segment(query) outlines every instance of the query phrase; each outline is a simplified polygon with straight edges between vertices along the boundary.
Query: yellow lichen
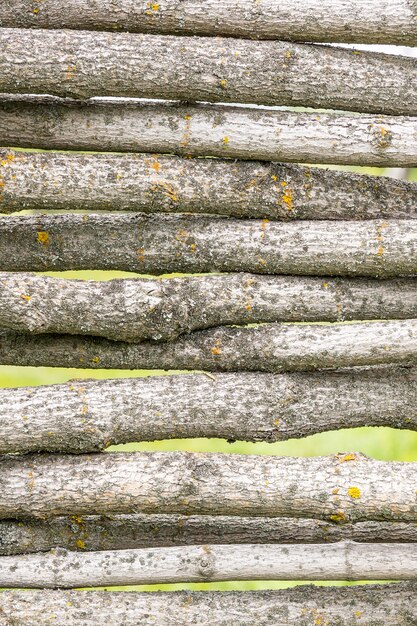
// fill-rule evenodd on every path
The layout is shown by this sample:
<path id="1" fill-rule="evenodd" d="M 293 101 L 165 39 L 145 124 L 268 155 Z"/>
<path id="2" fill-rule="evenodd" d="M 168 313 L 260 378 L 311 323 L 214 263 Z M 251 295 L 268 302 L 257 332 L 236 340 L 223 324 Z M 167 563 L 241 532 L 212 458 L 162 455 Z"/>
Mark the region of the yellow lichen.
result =
<path id="1" fill-rule="evenodd" d="M 225 79 L 221 79 L 220 82 L 220 86 L 224 89 L 226 89 L 228 85 L 228 81 Z"/>
<path id="2" fill-rule="evenodd" d="M 100 358 L 97 356 L 96 356 L 91 359 L 92 363 L 98 364 L 100 362 Z"/>
<path id="3" fill-rule="evenodd" d="M 85 542 L 83 540 L 79 539 L 76 541 L 76 545 L 78 549 L 84 550 L 86 546 Z"/>
<path id="4" fill-rule="evenodd" d="M 353 453 L 348 453 L 350 454 L 342 455 L 338 455 L 338 458 L 339 462 L 344 462 L 355 461 L 356 459 L 356 455 Z"/>
<path id="5" fill-rule="evenodd" d="M 361 496 L 361 492 L 359 488 L 357 487 L 349 487 L 348 490 L 348 494 L 351 498 L 355 499 L 359 499 Z"/>
<path id="6" fill-rule="evenodd" d="M 229 137 L 227 136 L 226 135 L 223 139 L 223 144 L 226 145 L 229 143 Z"/>
<path id="7" fill-rule="evenodd" d="M 217 346 L 213 347 L 211 349 L 212 354 L 216 356 L 221 354 L 221 348 Z"/>
<path id="8" fill-rule="evenodd" d="M 342 511 L 338 511 L 338 512 L 330 516 L 330 518 L 333 522 L 337 523 L 341 523 L 340 524 L 346 521 L 346 516 L 344 512 Z"/>
<path id="9" fill-rule="evenodd" d="M 45 247 L 49 245 L 49 236 L 48 232 L 44 231 L 38 231 L 37 235 L 37 239 L 39 243 L 45 246 Z"/>
<path id="10" fill-rule="evenodd" d="M 65 76 L 66 80 L 71 80 L 74 76 L 76 72 L 77 68 L 78 67 L 74 64 L 71 64 L 67 66 L 66 74 Z"/>
<path id="11" fill-rule="evenodd" d="M 29 302 L 31 298 L 30 295 L 24 294 L 20 294 L 21 299 L 26 300 L 24 301 Z"/>

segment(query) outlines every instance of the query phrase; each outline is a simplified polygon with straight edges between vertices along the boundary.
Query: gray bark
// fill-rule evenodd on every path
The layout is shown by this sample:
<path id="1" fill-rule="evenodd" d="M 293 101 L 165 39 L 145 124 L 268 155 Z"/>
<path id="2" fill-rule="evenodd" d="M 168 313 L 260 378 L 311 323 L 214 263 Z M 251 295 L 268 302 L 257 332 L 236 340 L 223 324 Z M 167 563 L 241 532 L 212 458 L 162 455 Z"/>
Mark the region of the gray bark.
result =
<path id="1" fill-rule="evenodd" d="M 207 544 L 234 544 L 249 543 L 258 544 L 331 543 L 350 540 L 362 543 L 417 543 L 417 525 L 413 523 L 391 522 L 361 522 L 341 525 L 313 519 L 305 519 L 196 515 L 192 516 L 147 514 L 112 516 L 89 516 L 53 517 L 46 520 L 0 520 L 0 555 L 7 555 L 46 552 L 58 547 L 74 551 L 92 551 L 115 550 Z"/>
<path id="2" fill-rule="evenodd" d="M 0 389 L 0 452 L 66 452 L 83 453 L 101 450 L 110 445 L 177 438 L 215 437 L 229 440 L 262 441 L 277 441 L 308 436 L 319 432 L 364 426 L 386 426 L 417 431 L 417 368 L 388 367 L 305 374 L 240 374 L 155 376 L 138 379 L 124 379 L 100 381 L 73 381 L 60 385 L 11 389 Z"/>
<path id="3" fill-rule="evenodd" d="M 328 457 L 296 458 L 265 456 L 170 452 L 166 453 L 103 453 L 95 455 L 29 455 L 24 457 L 5 455 L 0 458 L 0 519 L 36 517 L 41 518 L 53 515 L 98 515 L 139 513 L 219 515 L 314 518 L 340 523 L 362 521 L 415 522 L 417 514 L 417 463 L 388 462 L 371 460 L 356 454 L 340 454 Z"/>
<path id="4" fill-rule="evenodd" d="M 313 163 L 414 167 L 417 160 L 416 134 L 417 122 L 413 117 L 388 117 L 331 113 L 300 113 L 267 109 L 260 110 L 240 107 L 162 103 L 90 101 L 86 102 L 66 101 L 55 98 L 20 97 L 4 96 L 0 99 L 0 133 L 2 145 L 33 148 L 108 151 L 168 153 L 189 156 L 205 156 Z M 310 185 L 323 185 L 314 169 L 304 182 L 304 201 L 315 199 Z M 200 168 L 220 168 L 222 178 L 225 171 L 220 164 L 196 164 L 192 162 L 185 166 L 187 172 Z M 371 189 L 362 178 L 364 196 L 359 205 L 368 204 Z M 254 194 L 263 178 L 262 174 L 249 177 L 258 183 L 249 190 Z M 185 193 L 176 186 L 174 191 L 179 203 L 183 202 Z M 239 183 L 237 195 L 242 195 L 249 182 Z M 329 190 L 328 204 L 333 204 L 335 191 Z M 344 179 L 342 174 L 333 173 L 338 179 L 338 189 Z M 159 194 L 157 201 L 166 205 L 167 199 Z M 401 208 L 407 201 L 404 195 L 398 199 Z M 380 194 L 379 201 L 385 206 L 385 191 Z M 280 170 L 271 172 L 281 183 Z M 118 190 L 123 189 L 123 176 L 118 182 Z M 53 156 L 40 155 L 36 158 L 53 159 Z M 90 184 L 97 174 L 90 171 Z M 375 185 L 383 184 L 382 180 L 374 178 Z M 108 155 L 97 158 L 118 159 Z M 294 198 L 294 209 L 298 208 L 298 201 Z M 76 169 L 70 176 L 78 176 Z M 38 172 L 32 171 L 35 177 L 40 176 Z M 60 159 L 70 158 L 61 154 Z M 230 183 L 226 183 L 225 194 Z M 180 181 L 183 185 L 187 176 Z"/>
<path id="5" fill-rule="evenodd" d="M 372 52 L 358 52 L 343 48 L 276 41 L 257 41 L 223 38 L 180 37 L 160 35 L 59 30 L 9 29 L 0 29 L 0 40 L 3 54 L 0 60 L 0 93 L 43 94 L 84 99 L 96 96 L 113 96 L 211 102 L 249 103 L 265 105 L 282 105 L 358 111 L 381 114 L 417 115 L 416 59 Z"/>
<path id="6" fill-rule="evenodd" d="M 119 369 L 235 371 L 260 371 L 276 373 L 287 371 L 315 370 L 329 368 L 392 364 L 417 365 L 417 320 L 394 321 L 381 322 L 326 325 L 273 324 L 256 327 L 220 327 L 204 331 L 197 331 L 168 343 L 145 342 L 137 344 L 118 342 L 90 336 L 54 335 L 36 336 L 0 329 L 0 364 L 7 365 L 102 369 Z"/>
<path id="7" fill-rule="evenodd" d="M 274 274 L 388 277 L 417 275 L 417 220 L 319 221 L 298 221 L 290 223 L 260 220 L 244 220 L 188 215 L 98 214 L 86 215 L 71 214 L 67 215 L 0 216 L 0 271 L 59 271 L 84 269 L 107 270 L 124 270 L 144 274 L 230 272 L 251 272 L 259 274 Z"/>
<path id="8" fill-rule="evenodd" d="M 109 593 L 101 591 L 3 591 L 0 596 L 0 626 L 50 626 L 51 622 L 64 626 L 96 626 L 101 623 L 110 626 L 156 626 L 184 626 L 184 622 L 198 626 L 229 626 L 232 620 L 233 626 L 293 626 L 325 624 L 343 626 L 359 623 L 363 626 L 374 626 L 381 624 L 392 626 L 411 626 L 417 618 L 417 588 L 415 583 L 386 584 L 346 587 L 324 587 L 300 586 L 296 588 L 277 591 L 239 592 L 194 592 L 144 593 L 127 592 Z"/>
<path id="9" fill-rule="evenodd" d="M 281 546 L 273 544 L 208 545 L 79 553 L 58 549 L 46 554 L 35 554 L 0 557 L 0 587 L 5 588 L 68 588 L 162 584 L 177 583 L 258 580 L 416 580 L 417 544 L 359 544 L 349 541 L 329 545 L 317 544 L 301 544 Z"/>
<path id="10" fill-rule="evenodd" d="M 37 334 L 50 333 L 99 336 L 114 340 L 137 342 L 145 340 L 169 341 L 192 331 L 225 325 L 241 325 L 282 321 L 289 322 L 400 319 L 417 318 L 417 279 L 379 280 L 315 278 L 311 277 L 262 276 L 247 274 L 211 275 L 166 279 L 119 279 L 107 281 L 80 281 L 28 274 L 0 273 L 0 327 Z"/>
<path id="11" fill-rule="evenodd" d="M 255 3 L 251 0 L 225 0 L 220 3 L 216 0 L 189 0 L 185 3 L 174 0 L 163 0 L 157 3 L 133 0 L 94 0 L 74 0 L 70 3 L 60 0 L 45 0 L 35 5 L 32 0 L 3 0 L 0 26 L 5 27 L 127 31 L 131 32 L 217 36 L 222 35 L 247 38 L 326 42 L 363 43 L 417 46 L 416 7 L 412 0 L 324 0 L 309 0 L 300 7 L 297 0 L 271 0 Z"/>
<path id="12" fill-rule="evenodd" d="M 159 212 L 184 212 L 285 220 L 298 219 L 334 219 L 417 218 L 417 183 L 409 183 L 384 177 L 367 176 L 316 168 L 308 168 L 284 164 L 208 159 L 187 159 L 174 156 L 58 153 L 50 152 L 38 153 L 0 150 L 0 213 L 8 213 L 24 210 L 63 210 Z M 417 142 L 413 141 L 416 152 L 415 162 L 417 166 Z M 288 203 L 290 196 L 292 201 L 290 211 Z"/>

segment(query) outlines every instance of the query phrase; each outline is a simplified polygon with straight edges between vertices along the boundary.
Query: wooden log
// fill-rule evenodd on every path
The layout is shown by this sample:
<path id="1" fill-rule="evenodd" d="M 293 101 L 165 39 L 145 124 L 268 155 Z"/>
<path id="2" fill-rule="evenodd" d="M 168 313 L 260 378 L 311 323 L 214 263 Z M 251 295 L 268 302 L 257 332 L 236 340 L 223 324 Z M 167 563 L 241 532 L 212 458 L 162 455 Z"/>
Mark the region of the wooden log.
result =
<path id="1" fill-rule="evenodd" d="M 266 218 L 283 220 L 302 219 L 417 219 L 417 184 L 391 178 L 360 175 L 317 168 L 308 168 L 285 164 L 209 159 L 187 159 L 174 156 L 139 154 L 135 155 L 58 153 L 52 152 L 22 152 L 0 149 L 0 172 L 1 180 L 0 213 L 10 213 L 23 210 L 64 210 L 158 212 L 181 212 L 225 215 L 235 217 Z M 292 193 L 292 211 L 288 210 L 288 190 Z"/>
<path id="2" fill-rule="evenodd" d="M 38 334 L 50 333 L 99 336 L 120 341 L 136 342 L 150 339 L 160 341 L 172 340 L 192 331 L 224 325 L 242 325 L 273 322 L 368 320 L 417 318 L 417 279 L 380 280 L 269 276 L 239 274 L 196 276 L 162 280 L 146 279 L 119 279 L 107 281 L 88 281 L 61 279 L 30 274 L 0 273 L 0 327 Z"/>
<path id="3" fill-rule="evenodd" d="M 304 519 L 202 515 L 185 516 L 181 515 L 134 514 L 130 515 L 50 517 L 45 520 L 0 520 L 0 556 L 46 552 L 58 547 L 74 551 L 88 551 L 120 550 L 204 544 L 239 544 L 243 543 L 264 544 L 299 544 L 335 543 L 348 540 L 363 543 L 417 543 L 417 527 L 415 523 L 392 522 L 361 522 L 341 525 L 313 519 Z"/>
<path id="4" fill-rule="evenodd" d="M 252 516 L 257 517 L 288 517 L 324 519 L 339 523 L 365 521 L 416 522 L 417 463 L 375 461 L 357 454 L 340 454 L 328 457 L 297 458 L 246 455 L 171 453 L 103 453 L 95 455 L 5 455 L 0 458 L 0 519 L 36 517 L 41 518 L 53 515 L 104 515 L 142 513 Z"/>
<path id="5" fill-rule="evenodd" d="M 190 215 L 94 214 L 90 215 L 69 214 L 65 215 L 0 216 L 0 271 L 58 271 L 88 269 L 133 271 L 142 274 L 233 272 L 250 272 L 258 274 L 281 274 L 327 276 L 363 276 L 384 278 L 417 275 L 417 220 L 319 221 L 299 221 L 288 223 L 260 220 L 242 220 Z M 291 194 L 288 190 L 287 201 L 291 207 Z"/>
<path id="6" fill-rule="evenodd" d="M 32 148 L 104 151 L 167 153 L 188 156 L 207 156 L 275 161 L 404 167 L 415 167 L 417 162 L 416 132 L 417 122 L 414 117 L 396 117 L 331 113 L 303 113 L 243 107 L 162 103 L 91 101 L 86 102 L 53 98 L 2 96 L 0 100 L 0 133 L 3 145 Z M 264 179 L 264 174 L 251 175 L 248 182 L 236 181 L 238 192 L 232 199 L 233 203 L 239 202 L 235 196 L 244 193 L 250 181 L 257 180 L 257 185 L 250 187 L 251 198 L 255 198 L 256 190 Z M 303 202 L 318 200 L 308 187 L 323 184 L 314 169 L 304 183 Z M 187 176 L 197 168 L 219 168 L 216 178 L 223 172 L 221 164 L 200 162 L 185 164 Z M 372 185 L 365 185 L 366 179 L 362 178 L 364 197 L 359 207 L 367 214 Z M 158 194 L 157 202 L 163 205 L 174 199 L 169 194 Z M 183 202 L 186 191 L 174 186 L 177 202 Z M 411 210 L 403 193 L 398 202 L 404 211 Z M 277 176 L 278 185 L 289 180 L 280 176 L 282 170 L 274 170 L 270 176 Z M 378 198 L 383 208 L 388 189 L 381 190 Z M 335 191 L 328 190 L 328 204 L 333 205 Z M 166 173 L 165 161 L 161 160 L 159 179 Z M 338 177 L 338 190 L 344 181 L 343 174 L 332 173 Z M 120 191 L 124 184 L 123 170 L 117 170 L 123 175 L 117 182 Z M 90 184 L 98 174 L 90 168 L 89 175 Z M 107 155 L 95 158 L 117 159 L 121 157 Z M 52 159 L 53 155 L 38 155 L 39 159 Z M 293 181 L 296 173 L 288 166 L 284 172 L 291 172 Z M 374 185 L 383 185 L 383 180 L 374 178 Z M 220 187 L 225 194 L 231 182 Z M 234 178 L 241 166 L 235 165 Z M 69 179 L 78 175 L 74 168 Z M 216 185 L 216 180 L 210 180 L 210 188 Z M 294 210 L 300 208 L 295 197 Z M 65 159 L 70 155 L 62 155 L 56 158 Z M 150 173 L 155 177 L 155 164 Z M 41 173 L 33 171 L 35 179 Z M 81 192 L 71 187 L 71 193 Z M 100 182 L 108 186 L 109 180 Z M 357 184 L 353 182 L 353 194 Z M 181 188 L 185 182 L 182 176 Z M 265 177 L 269 183 L 268 172 Z"/>
<path id="7" fill-rule="evenodd" d="M 388 364 L 417 365 L 417 319 L 409 320 L 363 323 L 325 325 L 272 324 L 256 327 L 223 327 L 195 332 L 168 343 L 143 342 L 137 344 L 114 341 L 96 337 L 67 335 L 41 335 L 37 336 L 0 329 L 0 365 L 39 366 L 100 369 L 201 370 L 216 372 L 256 371 L 273 373 Z"/>
<path id="8" fill-rule="evenodd" d="M 417 544 L 357 544 L 352 541 L 328 545 L 318 544 L 301 544 L 281 546 L 273 544 L 208 545 L 79 553 L 56 549 L 49 553 L 0 557 L 0 586 L 4 588 L 37 588 L 62 589 L 90 587 L 163 584 L 187 582 L 206 582 L 260 580 L 416 580 Z"/>
<path id="9" fill-rule="evenodd" d="M 59 385 L 10 389 L 0 389 L 0 452 L 62 452 L 83 453 L 101 450 L 111 445 L 176 438 L 216 437 L 229 440 L 262 441 L 272 442 L 308 436 L 319 432 L 364 426 L 386 426 L 417 431 L 417 368 L 385 367 L 364 369 L 360 368 L 345 371 L 278 375 L 257 373 L 201 375 L 155 376 L 138 379 L 123 379 L 99 381 L 73 381 Z"/>
<path id="10" fill-rule="evenodd" d="M 99 623 L 111 626 L 138 626 L 155 626 L 184 626 L 184 619 L 197 626 L 228 626 L 232 616 L 234 626 L 247 626 L 255 623 L 259 626 L 298 626 L 302 623 L 313 624 L 322 620 L 341 626 L 351 626 L 359 621 L 362 626 L 372 626 L 377 623 L 392 626 L 403 626 L 416 620 L 417 612 L 417 590 L 414 582 L 405 583 L 343 587 L 333 587 L 299 586 L 295 588 L 275 591 L 241 592 L 180 592 L 158 593 L 128 592 L 108 593 L 104 591 L 3 591 L 0 596 L 0 625 L 22 624 L 29 626 L 48 626 L 55 621 L 61 626 L 72 626 L 78 623 L 84 626 L 95 626 Z"/>
<path id="11" fill-rule="evenodd" d="M 397 115 L 417 115 L 417 82 L 414 58 L 370 52 L 358 52 L 343 48 L 276 41 L 256 41 L 227 38 L 181 37 L 159 35 L 62 30 L 49 30 L 0 28 L 0 38 L 3 54 L 0 60 L 0 93 L 43 94 L 82 99 L 98 96 L 132 97 L 190 101 L 244 103 L 311 107 Z"/>
<path id="12" fill-rule="evenodd" d="M 366 43 L 411 46 L 417 46 L 417 30 L 413 6 L 406 0 L 374 0 L 370 2 L 363 0 L 327 0 L 323 1 L 313 0 L 303 3 L 302 10 L 296 0 L 269 0 L 254 4 L 252 0 L 225 0 L 220 4 L 215 0 L 193 0 L 186 3 L 179 3 L 175 0 L 165 0 L 155 3 L 133 0 L 104 1 L 92 3 L 88 0 L 73 0 L 70 4 L 60 0 L 43 0 L 36 8 L 30 0 L 6 0 L 0 18 L 0 26 L 18 28 L 42 28 L 117 31 L 186 35 L 225 36 L 259 39 L 276 39 L 317 42 Z"/>

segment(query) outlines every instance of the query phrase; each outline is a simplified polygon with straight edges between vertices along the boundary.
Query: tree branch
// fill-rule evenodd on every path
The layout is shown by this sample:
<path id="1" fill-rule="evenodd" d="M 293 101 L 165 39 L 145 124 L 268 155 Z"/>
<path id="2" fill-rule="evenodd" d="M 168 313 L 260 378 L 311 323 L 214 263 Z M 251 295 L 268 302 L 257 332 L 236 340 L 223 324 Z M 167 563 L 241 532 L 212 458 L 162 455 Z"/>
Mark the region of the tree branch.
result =
<path id="1" fill-rule="evenodd" d="M 120 214 L 88 215 L 69 214 L 65 215 L 16 216 L 0 217 L 0 270 L 5 271 L 58 271 L 82 269 L 134 271 L 143 274 L 226 272 L 250 272 L 264 274 L 322 275 L 389 277 L 417 275 L 417 220 L 365 221 L 298 221 L 289 223 L 183 215 L 132 215 Z"/>
<path id="2" fill-rule="evenodd" d="M 166 343 L 144 342 L 137 344 L 117 342 L 96 337 L 64 335 L 44 335 L 36 336 L 0 329 L 0 364 L 7 365 L 65 367 L 100 369 L 143 369 L 227 371 L 261 371 L 273 373 L 346 367 L 391 364 L 417 365 L 417 320 L 394 321 L 383 322 L 325 325 L 307 325 L 273 324 L 256 327 L 220 327 L 183 336 L 176 341 Z"/>
<path id="3" fill-rule="evenodd" d="M 0 100 L 0 130 L 3 145 L 37 148 L 104 151 L 169 153 L 188 156 L 208 156 L 308 163 L 334 163 L 339 164 L 412 167 L 416 165 L 416 119 L 412 117 L 388 117 L 331 113 L 305 113 L 237 107 L 162 103 L 90 101 L 86 102 L 64 100 L 53 98 L 3 96 Z M 164 205 L 169 199 L 174 206 L 173 195 L 182 203 L 186 191 L 182 189 L 184 178 L 176 188 L 173 194 L 158 194 L 157 203 Z M 316 171 L 312 170 L 312 178 L 305 181 L 305 191 L 298 190 L 307 206 L 317 199 L 308 193 L 311 183 L 316 190 Z M 359 206 L 362 211 L 367 212 L 369 187 L 364 186 L 365 196 Z M 222 168 L 222 164 L 201 165 L 201 161 L 196 165 L 190 162 L 188 171 L 194 167 Z M 407 211 L 407 201 L 405 193 L 398 203 Z M 238 195 L 244 193 L 248 183 L 238 184 Z M 278 189 L 281 182 L 280 171 L 274 170 L 271 175 L 277 175 Z M 384 207 L 386 200 L 382 191 L 378 198 Z M 249 187 L 250 194 L 256 194 L 257 185 Z M 383 185 L 383 179 L 375 178 L 375 185 Z M 118 180 L 118 190 L 124 185 L 123 177 Z M 249 179 L 259 184 L 259 175 Z M 344 175 L 332 173 L 339 178 L 339 186 Z M 300 207 L 294 197 L 294 210 Z M 333 204 L 333 190 L 332 194 L 327 204 Z M 70 176 L 78 176 L 75 169 Z M 280 203 L 281 211 L 287 208 Z M 40 174 L 33 170 L 34 177 Z M 90 170 L 90 177 L 96 174 Z M 235 195 L 233 202 L 239 202 Z"/>
<path id="4" fill-rule="evenodd" d="M 358 111 L 381 114 L 417 115 L 417 87 L 414 58 L 370 52 L 357 52 L 350 49 L 275 41 L 261 41 L 192 37 L 188 38 L 159 35 L 60 30 L 4 29 L 0 31 L 3 54 L 0 60 L 0 93 L 44 94 L 85 99 L 95 96 L 116 96 L 191 101 L 244 103 L 297 106 Z M 389 136 L 384 135 L 384 140 L 389 142 Z"/>
<path id="5" fill-rule="evenodd" d="M 176 438 L 218 437 L 229 440 L 262 441 L 280 441 L 332 430 L 365 426 L 384 426 L 417 430 L 417 368 L 387 367 L 329 372 L 276 375 L 259 373 L 221 374 L 209 377 L 204 375 L 156 376 L 137 379 L 123 379 L 99 381 L 73 381 L 61 385 L 8 389 L 0 389 L 0 452 L 62 452 L 83 453 L 101 450 L 111 445 Z"/>
<path id="6" fill-rule="evenodd" d="M 98 515 L 139 513 L 221 515 L 313 518 L 330 520 L 338 523 L 361 521 L 416 522 L 417 463 L 384 462 L 371 460 L 355 454 L 341 454 L 329 457 L 301 458 L 213 454 L 174 453 L 104 453 L 96 455 L 31 455 L 24 458 L 8 455 L 1 457 L 0 492 L 0 519 L 51 516 L 52 515 Z"/>

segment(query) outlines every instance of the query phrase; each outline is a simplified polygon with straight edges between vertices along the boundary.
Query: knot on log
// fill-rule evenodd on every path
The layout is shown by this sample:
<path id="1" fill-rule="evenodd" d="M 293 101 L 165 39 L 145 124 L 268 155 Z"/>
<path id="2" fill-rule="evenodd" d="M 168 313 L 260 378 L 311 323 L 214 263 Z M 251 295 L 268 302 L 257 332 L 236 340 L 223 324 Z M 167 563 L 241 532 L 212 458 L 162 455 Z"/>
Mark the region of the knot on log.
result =
<path id="1" fill-rule="evenodd" d="M 210 546 L 203 546 L 202 549 L 203 554 L 199 557 L 198 561 L 197 570 L 199 575 L 208 581 L 214 577 L 216 569 L 215 563 L 216 563 L 215 559 L 210 550 Z"/>

